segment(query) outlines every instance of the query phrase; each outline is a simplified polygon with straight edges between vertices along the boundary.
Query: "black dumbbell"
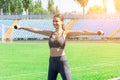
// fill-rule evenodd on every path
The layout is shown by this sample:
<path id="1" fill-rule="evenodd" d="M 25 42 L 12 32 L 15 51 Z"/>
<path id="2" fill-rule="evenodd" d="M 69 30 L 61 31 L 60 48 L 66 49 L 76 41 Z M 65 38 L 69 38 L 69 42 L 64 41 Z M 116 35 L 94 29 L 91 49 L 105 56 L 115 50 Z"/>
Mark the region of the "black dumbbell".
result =
<path id="1" fill-rule="evenodd" d="M 18 29 L 18 26 L 16 25 L 15 24 L 14 29 Z"/>

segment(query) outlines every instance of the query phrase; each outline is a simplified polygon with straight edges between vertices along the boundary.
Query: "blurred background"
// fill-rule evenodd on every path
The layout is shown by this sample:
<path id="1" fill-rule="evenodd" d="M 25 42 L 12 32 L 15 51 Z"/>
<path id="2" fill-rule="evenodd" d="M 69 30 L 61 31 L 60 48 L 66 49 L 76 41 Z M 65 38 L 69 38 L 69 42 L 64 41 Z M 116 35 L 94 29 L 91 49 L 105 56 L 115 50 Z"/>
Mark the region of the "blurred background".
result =
<path id="1" fill-rule="evenodd" d="M 120 15 L 120 0 L 63 0 L 65 1 L 61 0 L 0 0 L 0 36 L 2 41 L 6 40 L 10 41 L 11 39 L 13 41 L 18 40 L 44 40 L 48 39 L 48 37 L 41 35 L 36 34 L 29 32 L 23 30 L 23 31 L 14 30 L 13 27 L 14 25 L 18 24 L 22 26 L 34 27 L 42 29 L 53 30 L 54 30 L 52 23 L 52 19 L 55 13 L 62 13 L 65 18 L 65 25 L 66 29 L 77 30 L 90 29 L 88 30 L 95 31 L 102 30 L 106 33 L 105 34 L 104 36 L 82 36 L 71 38 L 69 39 L 86 40 L 120 40 L 120 33 L 119 35 L 120 29 L 120 21 L 119 23 Z"/>
<path id="2" fill-rule="evenodd" d="M 119 18 L 120 16 L 119 14 L 120 10 L 120 1 L 118 0 L 63 0 L 65 1 L 61 0 L 0 0 L 0 19 L 37 19 L 53 17 L 50 15 L 52 15 L 59 12 L 63 14 L 67 18 L 80 18 L 78 19 L 85 18 L 87 19 L 92 18 Z"/>

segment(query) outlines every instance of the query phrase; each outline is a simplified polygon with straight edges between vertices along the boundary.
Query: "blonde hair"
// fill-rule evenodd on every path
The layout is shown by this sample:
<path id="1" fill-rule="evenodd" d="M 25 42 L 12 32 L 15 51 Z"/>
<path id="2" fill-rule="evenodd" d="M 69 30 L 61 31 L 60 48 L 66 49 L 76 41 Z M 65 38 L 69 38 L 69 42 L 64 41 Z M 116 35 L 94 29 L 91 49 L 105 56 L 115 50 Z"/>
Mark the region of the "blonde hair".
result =
<path id="1" fill-rule="evenodd" d="M 62 14 L 58 13 L 54 15 L 54 19 L 56 17 L 60 18 L 61 21 L 63 21 L 62 29 L 65 31 L 64 22 L 64 18 Z"/>

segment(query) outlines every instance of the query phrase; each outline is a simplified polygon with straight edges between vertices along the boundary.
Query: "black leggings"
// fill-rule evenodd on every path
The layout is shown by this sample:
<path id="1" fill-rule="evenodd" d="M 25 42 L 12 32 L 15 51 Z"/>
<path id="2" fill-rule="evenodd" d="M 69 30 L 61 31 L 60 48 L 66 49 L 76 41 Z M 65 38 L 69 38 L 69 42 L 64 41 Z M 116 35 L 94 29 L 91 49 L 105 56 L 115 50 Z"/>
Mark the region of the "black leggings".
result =
<path id="1" fill-rule="evenodd" d="M 71 74 L 70 70 L 66 56 L 61 56 L 57 57 L 50 57 L 49 62 L 49 69 L 48 76 L 48 80 L 56 80 L 57 78 L 57 74 L 60 73 L 62 77 L 62 80 L 71 80 Z"/>

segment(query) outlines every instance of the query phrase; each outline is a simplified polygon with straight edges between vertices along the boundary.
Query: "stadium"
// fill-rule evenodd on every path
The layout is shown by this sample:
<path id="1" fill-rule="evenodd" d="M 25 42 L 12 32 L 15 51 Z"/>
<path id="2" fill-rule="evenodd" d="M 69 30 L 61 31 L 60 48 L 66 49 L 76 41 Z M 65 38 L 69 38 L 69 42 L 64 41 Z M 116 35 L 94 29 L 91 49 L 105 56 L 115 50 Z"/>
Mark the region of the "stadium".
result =
<path id="1" fill-rule="evenodd" d="M 119 47 L 120 45 L 120 15 L 118 14 L 102 14 L 96 13 L 98 14 L 85 14 L 83 19 L 83 15 L 69 14 L 63 14 L 65 18 L 64 25 L 65 23 L 65 29 L 68 30 L 88 30 L 93 31 L 95 32 L 99 30 L 103 30 L 105 34 L 100 36 L 96 35 L 84 35 L 73 37 L 68 37 L 67 42 L 65 50 L 68 61 L 69 62 L 72 75 L 72 80 L 119 80 L 120 74 L 120 57 L 119 59 L 120 53 Z M 23 30 L 18 30 L 14 29 L 14 26 L 17 25 L 30 27 L 34 27 L 39 29 L 46 30 L 54 31 L 53 20 L 53 14 L 49 15 L 48 14 L 45 14 L 41 15 L 0 15 L 0 80 L 47 80 L 49 59 L 49 50 L 48 41 L 49 37 L 39 34 L 38 34 Z M 57 80 L 62 80 L 61 76 L 62 75 L 58 74 Z"/>

